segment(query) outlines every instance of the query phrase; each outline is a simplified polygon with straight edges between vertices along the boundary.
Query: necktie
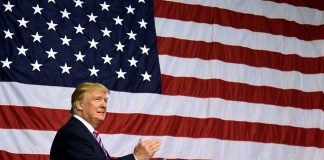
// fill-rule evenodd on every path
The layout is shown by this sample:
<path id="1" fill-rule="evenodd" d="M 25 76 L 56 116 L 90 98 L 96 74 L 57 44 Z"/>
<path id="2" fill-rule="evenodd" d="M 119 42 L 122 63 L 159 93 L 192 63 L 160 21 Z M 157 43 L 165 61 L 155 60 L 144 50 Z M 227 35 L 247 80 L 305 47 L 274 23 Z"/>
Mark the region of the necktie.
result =
<path id="1" fill-rule="evenodd" d="M 108 153 L 105 148 L 102 141 L 100 136 L 96 130 L 94 130 L 93 134 L 96 139 L 100 145 L 104 152 L 108 160 Z"/>

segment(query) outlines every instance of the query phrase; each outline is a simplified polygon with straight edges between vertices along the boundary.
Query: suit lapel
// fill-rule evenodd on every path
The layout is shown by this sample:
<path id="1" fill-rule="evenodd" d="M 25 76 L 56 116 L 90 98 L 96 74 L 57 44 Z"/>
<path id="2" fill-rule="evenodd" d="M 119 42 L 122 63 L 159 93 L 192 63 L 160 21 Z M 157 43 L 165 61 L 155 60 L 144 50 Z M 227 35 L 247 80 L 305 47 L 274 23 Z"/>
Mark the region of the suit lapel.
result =
<path id="1" fill-rule="evenodd" d="M 105 158 L 106 156 L 105 152 L 102 148 L 96 139 L 93 135 L 83 123 L 74 117 L 72 117 L 70 121 L 70 122 L 75 124 L 75 125 L 79 126 L 83 133 L 87 135 L 85 136 L 89 141 L 90 142 L 98 147 L 96 148 L 101 151 L 101 152 L 104 156 Z M 110 157 L 108 153 L 107 151 L 108 157 L 110 160 Z"/>

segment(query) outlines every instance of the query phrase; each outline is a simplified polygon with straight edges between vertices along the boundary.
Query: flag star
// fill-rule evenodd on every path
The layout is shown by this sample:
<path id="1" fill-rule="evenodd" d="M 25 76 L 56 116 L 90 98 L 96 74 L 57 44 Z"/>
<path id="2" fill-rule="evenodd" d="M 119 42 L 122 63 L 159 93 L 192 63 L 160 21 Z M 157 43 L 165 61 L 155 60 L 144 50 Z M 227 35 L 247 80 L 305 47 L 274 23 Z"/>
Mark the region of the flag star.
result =
<path id="1" fill-rule="evenodd" d="M 145 3 L 145 0 L 138 0 L 138 3 L 142 3 L 140 2 Z"/>
<path id="2" fill-rule="evenodd" d="M 68 39 L 65 34 L 64 38 L 60 38 L 62 41 L 62 45 L 67 44 L 65 45 L 69 46 L 69 41 L 70 43 L 71 39 Z"/>
<path id="3" fill-rule="evenodd" d="M 23 27 L 27 28 L 27 23 L 30 21 L 25 21 L 24 17 L 23 16 L 21 20 L 17 20 L 19 23 L 19 27 L 21 26 L 25 26 Z"/>
<path id="4" fill-rule="evenodd" d="M 110 37 L 110 35 L 111 31 L 106 28 L 104 30 L 100 30 L 103 32 L 103 37 L 106 36 Z"/>
<path id="5" fill-rule="evenodd" d="M 37 3 L 36 7 L 32 7 L 34 10 L 34 14 L 38 14 L 36 13 L 41 14 L 41 10 L 43 10 L 43 8 L 40 8 L 38 4 Z"/>
<path id="6" fill-rule="evenodd" d="M 48 30 L 52 29 L 52 30 L 56 31 L 55 26 L 56 28 L 57 24 L 53 23 L 52 19 L 49 23 L 47 21 L 48 26 Z"/>
<path id="7" fill-rule="evenodd" d="M 149 52 L 150 48 L 147 48 L 145 44 L 144 46 L 139 48 L 142 50 L 142 54 L 144 54 L 144 53 L 148 55 L 148 50 Z"/>
<path id="8" fill-rule="evenodd" d="M 100 57 L 104 60 L 104 64 L 107 63 L 111 64 L 111 60 L 114 58 L 109 57 L 107 53 L 105 57 Z"/>
<path id="9" fill-rule="evenodd" d="M 106 10 L 109 11 L 109 9 L 110 5 L 107 5 L 105 1 L 103 4 L 100 4 L 102 8 L 102 10 Z"/>
<path id="10" fill-rule="evenodd" d="M 119 24 L 122 25 L 122 23 L 123 19 L 120 19 L 119 16 L 119 14 L 116 18 L 112 18 L 115 20 L 115 25 Z"/>
<path id="11" fill-rule="evenodd" d="M 131 60 L 127 60 L 130 62 L 130 66 L 133 66 L 137 67 L 137 64 L 136 64 L 138 61 L 134 59 L 134 58 L 133 56 Z"/>
<path id="12" fill-rule="evenodd" d="M 150 77 L 153 75 L 149 75 L 146 70 L 145 74 L 141 74 L 143 78 L 143 81 L 147 80 L 150 81 Z"/>
<path id="13" fill-rule="evenodd" d="M 10 69 L 10 65 L 12 62 L 13 61 L 9 61 L 7 57 L 5 61 L 1 61 L 3 65 L 2 66 L 3 68 L 6 67 L 9 69 Z"/>
<path id="14" fill-rule="evenodd" d="M 51 2 L 55 4 L 55 0 L 48 0 L 48 4 L 49 3 Z"/>
<path id="15" fill-rule="evenodd" d="M 9 0 L 7 4 L 3 4 L 4 8 L 5 6 L 5 11 L 4 12 L 8 11 L 12 12 L 12 8 L 16 5 L 11 5 L 10 2 Z"/>
<path id="16" fill-rule="evenodd" d="M 83 34 L 83 30 L 86 28 L 81 27 L 80 23 L 77 27 L 73 27 L 76 29 L 76 34 L 79 33 Z"/>
<path id="17" fill-rule="evenodd" d="M 75 55 L 77 59 L 75 60 L 78 61 L 79 60 L 83 62 L 83 57 L 84 59 L 85 55 L 82 55 L 81 51 L 79 51 L 78 54 L 73 54 Z"/>
<path id="18" fill-rule="evenodd" d="M 129 35 L 129 39 L 133 39 L 136 40 L 135 36 L 138 34 L 134 34 L 131 29 L 131 32 L 127 33 Z"/>
<path id="19" fill-rule="evenodd" d="M 143 21 L 145 20 L 143 19 L 137 23 L 139 23 L 140 24 L 140 28 L 144 27 L 146 29 L 147 22 Z"/>
<path id="20" fill-rule="evenodd" d="M 69 14 L 72 14 L 66 11 L 68 10 L 64 9 L 64 11 L 60 11 L 62 14 L 62 18 L 67 17 L 65 18 L 69 19 Z"/>
<path id="21" fill-rule="evenodd" d="M 117 46 L 117 50 L 116 51 L 120 50 L 121 51 L 123 52 L 123 47 L 125 47 L 125 45 L 122 45 L 120 41 L 118 42 L 120 43 L 114 45 Z"/>
<path id="22" fill-rule="evenodd" d="M 118 76 L 117 78 L 121 78 L 125 79 L 125 74 L 128 72 L 123 72 L 121 68 L 119 69 L 121 70 L 115 72 L 119 75 Z"/>
<path id="23" fill-rule="evenodd" d="M 57 53 L 56 51 L 55 53 L 51 47 L 50 51 L 46 51 L 48 55 L 48 58 L 53 57 L 51 58 L 55 59 L 55 54 L 57 54 Z"/>
<path id="24" fill-rule="evenodd" d="M 127 9 L 127 14 L 130 13 L 134 14 L 134 12 L 135 8 L 132 8 L 130 4 L 128 7 L 124 7 Z"/>
<path id="25" fill-rule="evenodd" d="M 22 44 L 21 48 L 18 48 L 17 46 L 17 48 L 19 51 L 18 55 L 22 54 L 26 56 L 26 51 L 29 49 L 25 49 L 23 45 Z"/>
<path id="26" fill-rule="evenodd" d="M 87 69 L 91 72 L 90 75 L 91 76 L 93 75 L 98 76 L 97 73 L 98 72 L 100 71 L 93 66 L 92 69 Z"/>
<path id="27" fill-rule="evenodd" d="M 98 42 L 94 41 L 94 39 L 91 40 L 93 41 L 88 41 L 90 44 L 90 48 L 95 47 L 93 48 L 97 49 L 97 46 Z"/>
<path id="28" fill-rule="evenodd" d="M 42 64 L 39 64 L 37 60 L 36 61 L 34 64 L 32 62 L 31 64 L 33 67 L 32 71 L 36 70 L 40 71 L 40 66 L 41 68 Z"/>
<path id="29" fill-rule="evenodd" d="M 89 22 L 94 21 L 92 22 L 96 22 L 96 20 L 97 16 L 94 16 L 92 12 L 91 15 L 87 15 L 89 18 Z"/>
<path id="30" fill-rule="evenodd" d="M 41 43 L 41 40 L 40 39 L 44 36 L 39 35 L 37 31 L 36 34 L 31 36 L 34 38 L 33 42 L 37 41 Z"/>
<path id="31" fill-rule="evenodd" d="M 76 4 L 75 5 L 76 8 L 78 6 L 82 8 L 82 5 L 84 2 L 80 0 L 73 0 Z"/>
<path id="32" fill-rule="evenodd" d="M 65 73 L 66 73 L 70 74 L 69 70 L 73 67 L 68 67 L 66 63 L 65 64 L 64 66 L 60 66 L 60 67 L 62 70 L 62 74 Z"/>
<path id="33" fill-rule="evenodd" d="M 9 29 L 6 31 L 4 31 L 5 35 L 4 39 L 5 38 L 9 38 L 12 39 L 12 37 L 14 34 L 15 33 L 11 33 Z"/>

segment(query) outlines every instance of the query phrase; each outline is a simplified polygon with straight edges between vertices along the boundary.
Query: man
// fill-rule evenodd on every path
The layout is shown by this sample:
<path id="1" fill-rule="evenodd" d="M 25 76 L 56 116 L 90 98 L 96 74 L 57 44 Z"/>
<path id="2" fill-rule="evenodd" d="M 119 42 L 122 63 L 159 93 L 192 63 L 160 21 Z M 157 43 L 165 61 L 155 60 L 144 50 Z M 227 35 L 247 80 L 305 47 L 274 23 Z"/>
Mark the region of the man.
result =
<path id="1" fill-rule="evenodd" d="M 70 112 L 72 113 L 72 117 L 57 133 L 55 137 L 51 148 L 50 155 L 51 160 L 104 160 L 110 159 L 110 156 L 103 146 L 102 141 L 95 129 L 103 122 L 106 116 L 106 112 L 109 90 L 104 86 L 98 83 L 93 83 L 85 82 L 77 86 L 72 95 L 71 101 L 72 105 Z M 118 158 L 122 160 L 146 160 L 153 156 L 155 152 L 159 150 L 161 144 L 160 140 L 154 139 L 144 141 L 140 140 L 134 150 L 134 153 Z"/>

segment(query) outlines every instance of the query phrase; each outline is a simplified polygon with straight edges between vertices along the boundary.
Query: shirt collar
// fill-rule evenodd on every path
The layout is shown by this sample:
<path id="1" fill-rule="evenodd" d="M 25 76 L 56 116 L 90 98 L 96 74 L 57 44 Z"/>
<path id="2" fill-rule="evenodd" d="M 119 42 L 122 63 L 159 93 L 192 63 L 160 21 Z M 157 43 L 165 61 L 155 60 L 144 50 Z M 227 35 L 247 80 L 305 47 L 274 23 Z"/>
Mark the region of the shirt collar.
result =
<path id="1" fill-rule="evenodd" d="M 91 133 L 93 133 L 95 129 L 92 127 L 93 126 L 81 117 L 75 114 L 73 114 L 73 118 L 74 117 L 82 122 Z"/>

